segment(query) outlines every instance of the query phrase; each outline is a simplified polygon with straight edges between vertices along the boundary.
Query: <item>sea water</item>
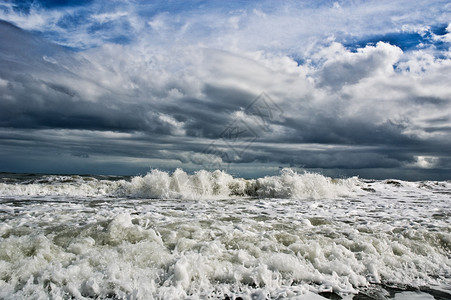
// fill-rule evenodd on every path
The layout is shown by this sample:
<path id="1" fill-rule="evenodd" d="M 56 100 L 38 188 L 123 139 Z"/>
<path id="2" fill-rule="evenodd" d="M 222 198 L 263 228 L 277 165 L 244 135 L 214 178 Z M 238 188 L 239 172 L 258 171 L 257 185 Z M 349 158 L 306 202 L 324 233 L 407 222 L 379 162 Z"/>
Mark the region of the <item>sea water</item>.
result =
<path id="1" fill-rule="evenodd" d="M 128 177 L 96 176 L 60 176 L 0 173 L 0 299 L 326 299 L 451 299 L 451 182 L 409 182 L 397 180 L 365 180 L 357 178 L 333 179 L 314 173 L 297 173 L 290 169 L 283 169 L 279 175 L 252 179 L 235 178 L 222 171 L 210 172 L 203 170 L 190 175 L 179 169 L 172 173 L 154 170 L 144 176 Z"/>

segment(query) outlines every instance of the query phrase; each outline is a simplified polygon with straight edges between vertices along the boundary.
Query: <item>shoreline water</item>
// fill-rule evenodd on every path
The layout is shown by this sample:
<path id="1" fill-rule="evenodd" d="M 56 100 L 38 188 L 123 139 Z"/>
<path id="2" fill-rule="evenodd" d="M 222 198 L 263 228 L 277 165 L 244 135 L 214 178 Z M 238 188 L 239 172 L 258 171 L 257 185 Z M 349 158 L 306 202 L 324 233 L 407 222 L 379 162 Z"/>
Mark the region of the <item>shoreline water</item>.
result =
<path id="1" fill-rule="evenodd" d="M 175 174 L 154 171 L 144 176 L 106 179 L 87 176 L 62 176 L 36 175 L 14 182 L 4 177 L 0 182 L 0 296 L 5 299 L 63 297 L 88 298 L 118 298 L 197 299 L 209 296 L 218 299 L 277 298 L 309 299 L 318 295 L 327 298 L 382 299 L 417 296 L 421 299 L 451 297 L 451 229 L 450 225 L 451 182 L 409 182 L 394 180 L 331 179 L 318 174 L 299 174 L 288 171 L 279 175 L 253 180 L 236 179 L 225 173 L 204 172 L 195 176 L 180 172 Z M 246 192 L 251 187 L 254 194 Z"/>

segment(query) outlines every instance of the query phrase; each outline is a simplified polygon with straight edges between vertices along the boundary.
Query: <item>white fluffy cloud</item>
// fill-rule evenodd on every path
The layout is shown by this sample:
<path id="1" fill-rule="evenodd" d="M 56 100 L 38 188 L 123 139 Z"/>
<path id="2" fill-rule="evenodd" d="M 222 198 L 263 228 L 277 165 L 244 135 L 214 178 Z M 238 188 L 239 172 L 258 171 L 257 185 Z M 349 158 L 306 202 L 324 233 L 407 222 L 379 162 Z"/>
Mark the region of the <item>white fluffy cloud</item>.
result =
<path id="1" fill-rule="evenodd" d="M 345 85 L 352 85 L 368 78 L 381 77 L 389 77 L 393 75 L 394 71 L 394 65 L 399 59 L 403 52 L 397 47 L 386 43 L 380 42 L 375 46 L 368 46 L 359 49 L 354 53 L 347 50 L 340 44 L 334 43 L 329 47 L 320 52 L 320 53 L 326 61 L 319 72 L 318 77 L 319 86 L 328 87 L 335 89 L 339 89 Z"/>

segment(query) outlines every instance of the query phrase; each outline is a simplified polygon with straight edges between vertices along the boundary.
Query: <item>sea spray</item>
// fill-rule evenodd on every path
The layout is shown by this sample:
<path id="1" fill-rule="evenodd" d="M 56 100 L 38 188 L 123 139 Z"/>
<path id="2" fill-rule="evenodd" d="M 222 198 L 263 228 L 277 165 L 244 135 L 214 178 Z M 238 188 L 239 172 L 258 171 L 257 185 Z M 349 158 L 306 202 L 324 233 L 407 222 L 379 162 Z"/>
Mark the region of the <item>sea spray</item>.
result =
<path id="1" fill-rule="evenodd" d="M 305 172 L 300 174 L 286 167 L 278 176 L 267 176 L 262 178 L 252 179 L 235 178 L 223 171 L 217 170 L 213 172 L 202 170 L 189 174 L 178 168 L 172 173 L 154 169 L 143 176 L 136 176 L 129 179 L 115 180 L 100 180 L 92 177 L 44 176 L 38 180 L 12 183 L 0 183 L 0 196 L 62 196 L 95 197 L 123 197 L 161 199 L 176 199 L 225 198 L 237 196 L 243 196 L 267 198 L 296 198 L 301 199 L 312 198 L 316 199 L 349 196 L 359 189 L 359 183 L 357 178 L 339 179 L 333 179 L 319 174 Z"/>

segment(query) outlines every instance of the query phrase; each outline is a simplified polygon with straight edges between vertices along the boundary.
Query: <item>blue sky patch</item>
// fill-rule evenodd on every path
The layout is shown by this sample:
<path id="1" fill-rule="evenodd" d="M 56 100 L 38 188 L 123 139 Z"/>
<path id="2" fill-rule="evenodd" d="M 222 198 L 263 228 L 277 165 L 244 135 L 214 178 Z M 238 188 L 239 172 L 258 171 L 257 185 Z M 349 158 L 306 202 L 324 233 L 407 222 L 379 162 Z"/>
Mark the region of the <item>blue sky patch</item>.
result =
<path id="1" fill-rule="evenodd" d="M 404 51 L 406 51 L 418 49 L 421 44 L 430 44 L 430 39 L 419 34 L 415 32 L 410 32 L 408 33 L 391 33 L 369 37 L 361 40 L 349 42 L 344 44 L 348 49 L 355 50 L 359 48 L 362 48 L 368 45 L 374 45 L 380 42 L 385 42 L 399 47 Z"/>
<path id="2" fill-rule="evenodd" d="M 357 40 L 358 39 L 351 39 L 342 44 L 352 51 L 356 51 L 358 48 L 362 48 L 368 45 L 374 45 L 380 42 L 385 42 L 398 47 L 404 51 L 409 51 L 416 50 L 433 46 L 437 50 L 441 51 L 449 49 L 449 44 L 438 39 L 434 39 L 432 33 L 436 35 L 443 35 L 447 33 L 446 26 L 441 25 L 439 26 L 434 26 L 432 30 L 423 34 L 414 32 L 389 33 L 382 35 L 377 35 Z"/>
<path id="3" fill-rule="evenodd" d="M 72 7 L 83 6 L 91 4 L 95 1 L 91 0 L 40 0 L 42 1 L 36 0 L 15 0 L 10 2 L 14 3 L 13 4 L 15 9 L 23 13 L 29 13 L 32 7 L 40 7 L 48 9 L 57 9 L 63 7 Z"/>
<path id="4" fill-rule="evenodd" d="M 85 24 L 89 21 L 89 19 L 84 11 L 80 11 L 72 13 L 66 14 L 60 18 L 56 24 L 59 27 L 70 30 L 71 28 L 79 26 Z"/>

